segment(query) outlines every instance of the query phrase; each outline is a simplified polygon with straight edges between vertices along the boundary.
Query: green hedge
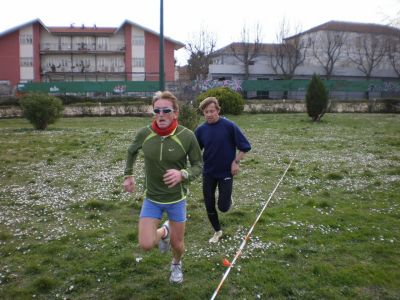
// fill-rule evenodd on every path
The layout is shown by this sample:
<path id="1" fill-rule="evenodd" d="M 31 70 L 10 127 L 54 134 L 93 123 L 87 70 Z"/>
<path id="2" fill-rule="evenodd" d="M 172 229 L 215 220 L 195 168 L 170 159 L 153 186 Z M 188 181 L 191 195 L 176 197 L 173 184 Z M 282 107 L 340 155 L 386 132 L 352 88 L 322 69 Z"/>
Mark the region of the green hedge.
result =
<path id="1" fill-rule="evenodd" d="M 213 97 L 217 98 L 221 108 L 221 114 L 229 114 L 238 115 L 242 113 L 244 109 L 244 100 L 241 94 L 236 92 L 231 89 L 227 87 L 217 87 L 202 93 L 196 98 L 197 106 L 206 98 L 209 97 Z"/>

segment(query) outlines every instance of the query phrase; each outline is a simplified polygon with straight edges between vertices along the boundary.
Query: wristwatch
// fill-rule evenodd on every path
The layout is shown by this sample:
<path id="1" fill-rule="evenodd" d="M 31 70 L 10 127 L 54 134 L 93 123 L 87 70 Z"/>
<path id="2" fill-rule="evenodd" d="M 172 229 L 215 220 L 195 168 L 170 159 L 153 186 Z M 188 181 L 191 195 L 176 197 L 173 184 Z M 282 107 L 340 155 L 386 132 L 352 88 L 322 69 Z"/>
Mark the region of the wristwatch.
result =
<path id="1" fill-rule="evenodd" d="M 187 180 L 189 176 L 188 172 L 185 170 L 181 170 L 181 175 L 184 180 Z"/>
<path id="2" fill-rule="evenodd" d="M 237 164 L 240 164 L 240 160 L 235 160 L 236 165 Z"/>

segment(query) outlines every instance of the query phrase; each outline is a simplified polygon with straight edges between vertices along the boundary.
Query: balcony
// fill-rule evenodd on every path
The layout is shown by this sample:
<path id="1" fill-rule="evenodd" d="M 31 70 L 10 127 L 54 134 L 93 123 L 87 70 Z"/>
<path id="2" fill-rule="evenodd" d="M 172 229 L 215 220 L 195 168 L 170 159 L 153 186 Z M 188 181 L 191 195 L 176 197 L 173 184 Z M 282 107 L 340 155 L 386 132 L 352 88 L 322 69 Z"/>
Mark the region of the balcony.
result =
<path id="1" fill-rule="evenodd" d="M 80 54 L 84 53 L 93 54 L 121 54 L 125 53 L 125 44 L 89 44 L 81 42 L 79 43 L 66 44 L 54 43 L 42 43 L 40 46 L 40 54 Z"/>
<path id="2" fill-rule="evenodd" d="M 95 74 L 102 73 L 108 73 L 112 74 L 117 73 L 125 73 L 125 67 L 123 66 L 99 66 L 96 68 L 93 66 L 89 66 L 91 65 L 84 66 L 77 64 L 76 64 L 72 66 L 65 66 L 57 65 L 59 66 L 51 65 L 45 65 L 41 66 L 41 73 L 42 75 L 49 74 L 54 74 L 85 73 L 89 74 L 91 73 Z"/>

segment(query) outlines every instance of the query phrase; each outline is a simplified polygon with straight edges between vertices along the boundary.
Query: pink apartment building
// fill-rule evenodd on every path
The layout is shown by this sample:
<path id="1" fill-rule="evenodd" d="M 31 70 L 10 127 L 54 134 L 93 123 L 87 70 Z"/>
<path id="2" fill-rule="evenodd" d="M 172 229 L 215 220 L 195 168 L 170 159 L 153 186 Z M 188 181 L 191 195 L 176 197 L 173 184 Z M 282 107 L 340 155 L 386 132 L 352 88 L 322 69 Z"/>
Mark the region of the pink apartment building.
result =
<path id="1" fill-rule="evenodd" d="M 43 24 L 39 18 L 21 25 L 0 33 L 0 82 L 14 86 L 21 82 L 77 81 L 159 81 L 159 34 L 149 29 L 130 21 L 126 20 L 118 27 L 77 26 L 61 27 L 49 27 Z M 165 81 L 175 81 L 175 64 L 174 51 L 183 48 L 185 44 L 164 36 L 164 57 Z"/>

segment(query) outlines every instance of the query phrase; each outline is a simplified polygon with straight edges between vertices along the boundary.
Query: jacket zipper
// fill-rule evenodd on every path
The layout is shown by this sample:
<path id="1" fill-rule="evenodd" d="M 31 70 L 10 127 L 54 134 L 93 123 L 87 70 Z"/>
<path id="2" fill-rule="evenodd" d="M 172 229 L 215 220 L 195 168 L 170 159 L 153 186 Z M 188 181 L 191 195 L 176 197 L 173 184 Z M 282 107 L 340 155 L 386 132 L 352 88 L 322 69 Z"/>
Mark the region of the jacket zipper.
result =
<path id="1" fill-rule="evenodd" d="M 163 146 L 164 141 L 165 137 L 161 137 L 160 152 L 160 161 L 162 161 Z"/>

